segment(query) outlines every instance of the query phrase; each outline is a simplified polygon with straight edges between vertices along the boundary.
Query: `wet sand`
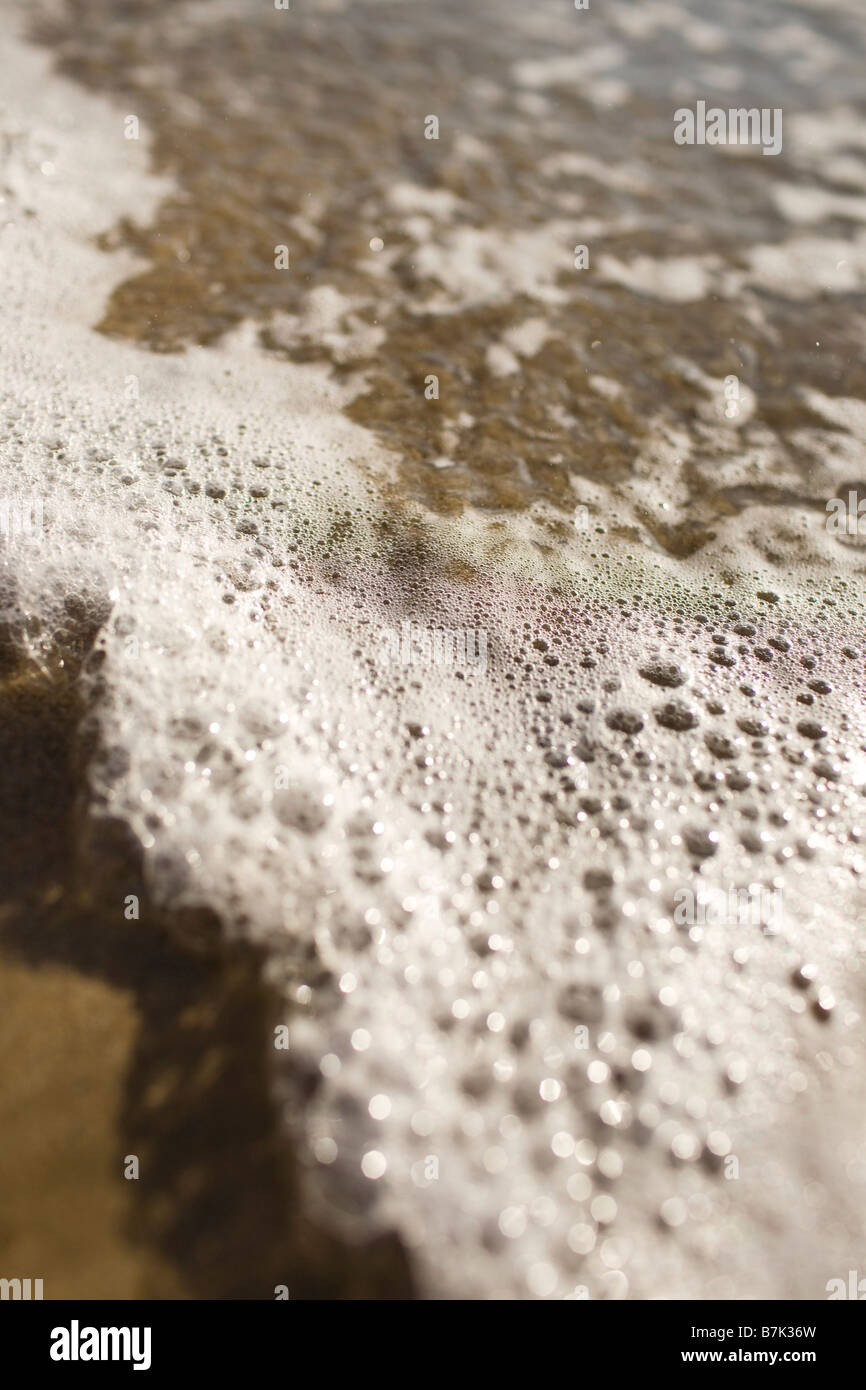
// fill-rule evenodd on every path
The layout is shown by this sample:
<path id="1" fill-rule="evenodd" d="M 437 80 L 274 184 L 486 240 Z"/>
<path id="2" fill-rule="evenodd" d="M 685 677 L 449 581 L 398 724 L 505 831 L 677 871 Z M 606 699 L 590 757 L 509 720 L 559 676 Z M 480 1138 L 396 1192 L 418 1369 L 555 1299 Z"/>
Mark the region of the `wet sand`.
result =
<path id="1" fill-rule="evenodd" d="M 88 822 L 84 713 L 76 686 L 87 627 L 51 670 L 35 669 L 6 637 L 0 719 L 4 773 L 0 806 L 3 893 L 0 968 L 0 1041 L 4 1058 L 0 1176 L 3 1193 L 2 1268 L 44 1281 L 44 1298 L 273 1298 L 276 1285 L 287 1285 L 293 1298 L 406 1297 L 411 1288 L 404 1257 L 393 1240 L 353 1251 L 316 1227 L 301 1209 L 295 1165 L 269 1093 L 266 1059 L 279 1002 L 261 981 L 261 961 L 254 949 L 220 947 L 218 923 L 206 914 L 159 915 L 148 901 L 135 848 L 118 824 Z M 125 920 L 129 893 L 140 898 L 139 920 Z M 140 1177 L 125 1179 L 130 1155 L 138 1157 Z"/>

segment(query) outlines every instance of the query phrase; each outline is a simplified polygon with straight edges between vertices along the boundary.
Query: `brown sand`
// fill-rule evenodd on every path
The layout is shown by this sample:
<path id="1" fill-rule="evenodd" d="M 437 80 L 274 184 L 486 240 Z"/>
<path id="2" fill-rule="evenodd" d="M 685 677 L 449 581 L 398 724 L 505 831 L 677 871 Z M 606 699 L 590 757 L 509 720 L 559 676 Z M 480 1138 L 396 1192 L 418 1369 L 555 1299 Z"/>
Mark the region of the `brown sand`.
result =
<path id="1" fill-rule="evenodd" d="M 0 1185 L 5 1197 L 0 1236 L 0 1270 L 5 1278 L 42 1278 L 45 1298 L 273 1298 L 276 1285 L 287 1284 L 291 1297 L 402 1297 L 410 1289 L 403 1254 L 393 1240 L 349 1251 L 303 1214 L 292 1155 L 277 1128 L 266 1071 L 276 1005 L 260 981 L 260 962 L 252 949 L 221 945 L 217 922 L 199 915 L 159 922 L 149 914 L 133 848 L 112 821 L 90 822 L 84 782 L 77 669 L 92 635 L 92 615 L 79 615 L 63 665 L 56 657 L 48 669 L 22 657 L 9 633 L 2 648 L 0 837 L 3 891 L 0 909 L 0 1045 L 9 1076 L 0 1107 Z M 126 922 L 122 903 L 129 892 L 140 895 L 141 918 Z M 124 1178 L 125 1157 L 139 1157 L 139 1180 Z"/>

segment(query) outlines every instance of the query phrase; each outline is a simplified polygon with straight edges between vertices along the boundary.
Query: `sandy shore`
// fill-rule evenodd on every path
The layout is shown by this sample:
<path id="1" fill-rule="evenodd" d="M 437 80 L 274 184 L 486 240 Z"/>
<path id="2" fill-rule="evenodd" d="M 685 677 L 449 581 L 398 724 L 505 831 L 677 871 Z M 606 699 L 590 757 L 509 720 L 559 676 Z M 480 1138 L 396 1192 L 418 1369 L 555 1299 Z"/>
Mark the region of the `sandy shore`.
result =
<path id="1" fill-rule="evenodd" d="M 44 531 L 12 536 L 3 554 L 3 896 L 0 941 L 0 1041 L 11 1080 L 0 1103 L 0 1275 L 43 1278 L 47 1297 L 266 1297 L 284 1283 L 295 1297 L 814 1298 L 859 1260 L 864 1239 L 863 830 L 864 759 L 862 562 L 825 529 L 822 500 L 863 464 L 856 363 L 833 397 L 834 369 L 797 348 L 797 382 L 744 383 L 738 424 L 725 423 L 721 379 L 697 366 L 705 300 L 726 332 L 744 295 L 754 334 L 742 355 L 772 354 L 773 334 L 755 304 L 806 265 L 798 287 L 824 325 L 863 276 L 858 240 L 844 274 L 836 224 L 777 246 L 747 246 L 736 269 L 714 258 L 610 257 L 601 282 L 630 309 L 607 371 L 642 377 L 627 353 L 685 325 L 681 352 L 652 358 L 683 417 L 674 425 L 638 399 L 619 407 L 616 380 L 568 365 L 607 461 L 575 484 L 559 464 L 535 459 L 502 485 L 493 443 L 473 476 L 475 510 L 398 442 L 403 399 L 359 395 L 351 350 L 370 341 L 333 285 L 320 286 L 275 342 L 306 349 L 319 331 L 340 362 L 264 350 L 255 320 L 236 321 L 218 342 L 174 355 L 99 333 L 147 263 L 107 246 L 125 217 L 147 226 L 176 187 L 150 171 L 150 142 L 123 139 L 124 107 L 53 73 L 50 52 L 4 36 L 0 134 L 5 160 L 0 290 L 5 316 L 0 466 L 9 498 L 44 502 Z M 433 226 L 448 198 L 418 206 L 401 185 L 393 203 L 424 236 L 440 356 L 457 322 L 480 334 L 493 302 L 503 336 L 488 372 L 497 423 L 517 368 L 554 382 L 562 352 L 531 327 L 509 338 L 509 278 L 523 262 L 521 314 L 555 312 L 561 222 L 530 232 Z M 486 665 L 469 670 L 385 661 L 383 638 L 404 625 L 484 633 Z M 781 894 L 774 920 L 677 920 L 676 893 Z M 536 111 L 558 68 L 521 67 L 523 111 Z M 623 481 L 624 439 L 645 407 L 640 455 Z M 786 203 L 793 220 L 825 216 L 813 190 Z M 472 391 L 462 377 L 455 419 L 442 428 L 456 448 Z M 638 178 L 630 166 L 611 175 L 615 194 Z M 838 155 L 849 127 L 825 120 Z M 584 508 L 587 525 L 573 526 L 562 499 Z M 578 428 L 560 414 L 548 444 Z M 140 1178 L 123 1178 L 126 1156 L 140 1159 Z"/>

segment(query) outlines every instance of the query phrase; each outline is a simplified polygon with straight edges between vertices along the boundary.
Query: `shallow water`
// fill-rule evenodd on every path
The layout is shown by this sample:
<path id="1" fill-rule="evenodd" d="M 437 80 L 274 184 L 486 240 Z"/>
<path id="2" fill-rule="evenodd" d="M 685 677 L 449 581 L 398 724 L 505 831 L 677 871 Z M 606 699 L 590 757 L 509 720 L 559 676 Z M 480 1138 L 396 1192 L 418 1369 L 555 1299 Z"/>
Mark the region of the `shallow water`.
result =
<path id="1" fill-rule="evenodd" d="M 864 24 L 854 4 L 522 6 L 377 4 L 267 11 L 251 6 L 60 3 L 25 16 L 43 48 L 11 51 L 4 296 L 15 332 L 4 340 L 4 471 L 45 496 L 46 532 L 10 544 L 4 621 L 37 663 L 57 661 L 73 602 L 92 601 L 98 629 L 81 693 L 89 711 L 90 873 L 106 879 L 100 818 L 130 827 L 142 855 L 142 922 L 204 908 L 262 956 L 292 1044 L 271 1059 L 271 1088 L 303 1160 L 308 1210 L 353 1236 L 395 1231 L 422 1294 L 485 1297 L 814 1297 L 855 1262 L 863 1241 L 862 802 L 866 784 L 860 544 L 825 529 L 825 502 L 863 479 L 866 148 L 858 118 Z M 675 146 L 672 112 L 699 99 L 784 108 L 783 153 Z M 485 662 L 394 661 L 402 625 L 484 635 Z M 782 908 L 757 920 L 678 919 L 678 893 L 714 890 Z M 49 61 L 73 81 L 36 81 Z M 590 267 L 574 269 L 574 245 L 589 246 Z"/>
<path id="2" fill-rule="evenodd" d="M 214 341 L 245 319 L 260 324 L 260 342 L 296 361 L 324 361 L 353 388 L 347 411 L 399 455 L 400 491 L 439 510 L 525 508 L 543 500 L 570 514 L 580 480 L 611 487 L 625 514 L 674 555 L 699 549 L 718 515 L 761 501 L 808 502 L 811 453 L 798 436 L 818 423 L 803 390 L 862 397 L 866 388 L 861 319 L 866 258 L 838 249 L 863 220 L 866 166 L 856 112 L 862 101 L 864 26 L 856 7 L 736 3 L 618 4 L 578 13 L 558 0 L 535 4 L 394 3 L 271 9 L 258 4 L 177 6 L 80 0 L 36 28 L 76 79 L 121 98 L 153 143 L 155 165 L 179 181 L 152 221 L 131 218 L 105 237 L 104 245 L 129 245 L 148 266 L 115 288 L 100 328 L 164 352 Z M 672 111 L 701 97 L 708 105 L 782 107 L 785 123 L 782 154 L 675 146 Z M 684 491 L 683 515 L 658 515 L 663 500 L 634 495 L 642 450 L 677 427 L 690 431 L 698 457 L 675 478 Z M 728 487 L 718 473 L 733 451 L 771 438 L 794 468 L 794 495 L 769 477 Z M 733 374 L 757 396 L 746 438 L 696 414 L 694 367 L 704 373 L 708 404 L 723 403 L 721 381 Z M 274 270 L 275 247 L 286 246 L 291 268 Z M 574 246 L 587 246 L 590 267 L 575 270 Z M 425 398 L 430 373 L 438 378 L 438 401 Z"/>

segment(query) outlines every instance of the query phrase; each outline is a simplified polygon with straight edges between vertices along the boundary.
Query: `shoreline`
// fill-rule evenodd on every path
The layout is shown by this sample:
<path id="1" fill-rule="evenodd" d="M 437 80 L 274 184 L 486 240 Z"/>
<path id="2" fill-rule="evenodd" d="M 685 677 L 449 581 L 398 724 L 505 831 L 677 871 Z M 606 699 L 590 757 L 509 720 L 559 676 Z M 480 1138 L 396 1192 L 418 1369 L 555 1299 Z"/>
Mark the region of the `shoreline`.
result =
<path id="1" fill-rule="evenodd" d="M 855 1255 L 862 1163 L 845 1133 L 863 1090 L 860 808 L 864 771 L 860 567 L 808 513 L 847 464 L 821 465 L 801 514 L 771 503 L 723 517 L 699 556 L 677 556 L 682 518 L 666 529 L 648 503 L 688 440 L 660 436 L 641 463 L 636 483 L 648 520 L 640 533 L 601 484 L 575 496 L 607 525 L 575 536 L 554 508 L 438 517 L 402 492 L 396 459 L 342 411 L 352 389 L 322 366 L 281 361 L 262 350 L 250 321 L 213 346 L 170 358 L 94 332 L 114 286 L 138 263 L 96 245 L 125 216 L 149 219 L 170 185 L 148 172 L 147 147 L 122 140 L 123 109 L 53 74 L 49 53 L 4 38 L 0 55 L 12 76 L 0 118 L 10 157 L 2 282 L 6 310 L 3 475 L 44 498 L 45 528 L 5 548 L 6 703 L 12 737 L 30 729 L 5 802 L 11 865 L 29 881 L 53 854 L 61 896 L 35 909 L 21 886 L 0 970 L 8 1036 L 40 1089 L 12 1095 L 17 1196 L 28 1224 L 49 1174 L 82 1205 L 56 1246 L 62 1274 L 29 1268 L 54 1237 L 39 1217 L 30 1242 L 4 1217 L 23 1276 L 67 1287 L 173 1289 L 148 1296 L 267 1297 L 270 1280 L 298 1296 L 569 1297 L 575 1284 L 600 1297 L 808 1297 Z M 406 624 L 485 635 L 485 669 L 381 669 L 369 656 L 370 633 Z M 776 889 L 785 890 L 775 938 L 746 921 L 676 933 L 669 899 L 681 884 Z M 29 1149 L 34 1097 L 50 1110 L 58 1156 Z M 153 1184 L 120 1188 L 122 1158 L 141 1149 Z M 56 820 L 15 840 L 21 810 L 49 807 Z M 100 1233 L 89 1269 L 78 1248 L 91 1219 Z M 292 1034 L 286 1058 L 269 1046 L 275 1018 Z M 32 1034 L 31 1009 L 51 1016 L 44 1047 Z M 723 481 L 735 492 L 749 472 L 738 458 Z M 742 1176 L 728 1184 L 722 1159 L 739 1155 Z M 145 907 L 138 922 L 122 914 L 130 894 Z M 573 1039 L 589 1027 L 592 1061 Z M 838 404 L 813 393 L 819 418 Z M 791 983 L 805 960 L 819 973 Z M 795 471 L 773 475 L 783 495 Z"/>

